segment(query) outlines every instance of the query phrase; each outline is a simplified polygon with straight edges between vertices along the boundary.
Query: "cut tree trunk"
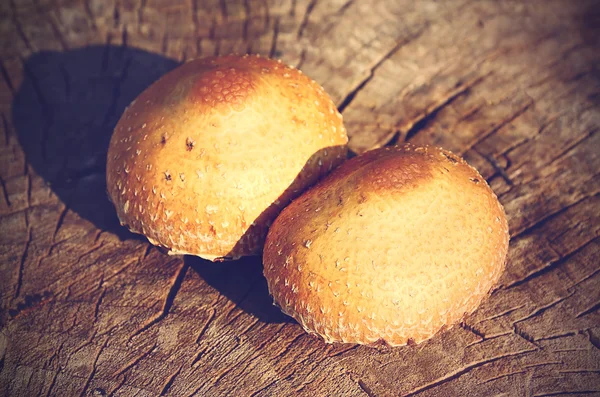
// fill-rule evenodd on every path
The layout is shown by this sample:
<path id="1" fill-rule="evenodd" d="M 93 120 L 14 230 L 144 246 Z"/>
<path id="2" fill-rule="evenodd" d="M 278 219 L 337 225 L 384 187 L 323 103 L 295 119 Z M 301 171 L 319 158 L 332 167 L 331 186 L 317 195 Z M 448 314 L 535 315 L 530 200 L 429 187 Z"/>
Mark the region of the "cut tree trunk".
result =
<path id="1" fill-rule="evenodd" d="M 10 396 L 159 396 L 284 396 L 490 396 L 600 395 L 600 133 L 600 3 L 592 1 L 415 1 L 291 0 L 269 1 L 137 0 L 9 0 L 0 2 L 0 107 L 3 134 L 0 138 L 0 394 Z M 187 58 L 232 52 L 266 54 L 296 66 L 323 85 L 343 112 L 354 152 L 403 141 L 442 146 L 461 154 L 484 175 L 506 208 L 512 235 L 507 268 L 491 297 L 461 324 L 419 345 L 376 349 L 352 345 L 328 345 L 302 331 L 299 325 L 271 306 L 259 258 L 215 265 L 195 258 L 167 255 L 120 227 L 105 193 L 104 170 L 107 141 L 124 107 L 151 82 Z"/>

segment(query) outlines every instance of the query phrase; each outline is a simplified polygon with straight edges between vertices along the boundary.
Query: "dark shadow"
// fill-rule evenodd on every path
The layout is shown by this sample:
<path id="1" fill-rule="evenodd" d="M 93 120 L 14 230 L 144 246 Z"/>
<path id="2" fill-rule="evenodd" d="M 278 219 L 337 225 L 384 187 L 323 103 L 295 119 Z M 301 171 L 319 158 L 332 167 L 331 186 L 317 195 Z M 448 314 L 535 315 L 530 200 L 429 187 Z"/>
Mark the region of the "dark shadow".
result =
<path id="1" fill-rule="evenodd" d="M 148 86 L 162 75 L 177 66 L 177 62 L 162 56 L 135 49 L 108 45 L 110 46 L 94 46 L 63 52 L 44 51 L 33 55 L 24 62 L 24 80 L 15 97 L 12 109 L 13 121 L 28 162 L 68 207 L 103 230 L 112 230 L 122 238 L 136 238 L 120 226 L 115 211 L 106 194 L 105 172 L 107 148 L 114 128 L 126 106 Z"/>
<path id="2" fill-rule="evenodd" d="M 256 317 L 261 321 L 267 323 L 275 323 L 294 322 L 292 318 L 285 315 L 277 307 L 273 305 L 273 301 L 268 291 L 267 282 L 263 275 L 261 257 L 245 257 L 235 261 L 211 262 L 198 257 L 186 256 L 183 260 L 209 284 L 247 313 Z"/>
<path id="3" fill-rule="evenodd" d="M 109 45 L 88 47 L 64 52 L 40 52 L 27 59 L 24 66 L 25 78 L 13 101 L 12 114 L 20 143 L 27 157 L 27 161 L 69 208 L 102 230 L 109 230 L 123 239 L 144 239 L 120 226 L 116 212 L 107 195 L 105 174 L 107 150 L 114 127 L 127 106 L 146 88 L 160 77 L 178 65 L 176 61 L 137 49 Z M 294 321 L 273 305 L 262 270 L 261 257 L 248 257 L 235 261 L 215 263 L 188 256 L 184 259 L 203 279 L 246 312 L 256 316 L 262 321 L 270 323 Z M 299 175 L 282 196 L 282 204 L 286 205 L 291 196 L 298 196 L 307 176 Z M 273 219 L 282 207 L 271 205 L 254 222 L 264 224 L 266 219 Z M 314 154 L 309 161 L 314 165 L 322 155 L 324 150 L 339 151 L 340 147 L 323 149 Z M 239 242 L 243 242 L 255 229 L 246 233 Z M 323 165 L 319 177 L 325 176 L 327 170 Z M 258 233 L 266 234 L 267 228 L 263 227 Z"/>
<path id="4" fill-rule="evenodd" d="M 285 315 L 273 304 L 273 300 L 268 291 L 267 281 L 263 275 L 262 258 L 257 256 L 245 257 L 232 261 L 226 261 L 214 263 L 194 256 L 186 256 L 185 261 L 208 283 L 240 307 L 244 311 L 257 317 L 262 321 L 268 323 L 295 322 L 292 318 Z M 254 234 L 266 235 L 268 231 L 267 222 L 274 219 L 283 208 L 294 198 L 300 195 L 305 189 L 301 187 L 306 184 L 310 186 L 327 175 L 330 171 L 328 162 L 318 166 L 326 151 L 329 155 L 347 156 L 344 146 L 334 146 L 321 149 L 313 154 L 307 162 L 305 168 L 316 166 L 320 169 L 307 181 L 307 175 L 300 173 L 278 199 L 279 205 L 273 204 L 264 210 L 253 222 L 258 226 L 251 226 L 233 248 L 231 252 L 239 252 L 240 246 Z"/>
<path id="5" fill-rule="evenodd" d="M 589 74 L 598 82 L 600 82 L 600 68 L 598 60 L 598 56 L 600 53 L 600 1 L 595 1 L 588 4 L 584 4 L 574 3 L 573 6 L 580 7 L 580 12 L 581 18 L 579 21 L 580 34 L 584 45 L 590 48 L 593 55 L 588 57 L 589 61 Z M 589 100 L 596 105 L 600 104 L 600 95 L 596 92 L 588 97 Z M 585 72 L 580 74 L 585 76 Z"/>
<path id="6" fill-rule="evenodd" d="M 596 2 L 584 3 L 585 2 L 577 3 L 573 3 L 571 6 L 577 7 L 581 18 L 579 21 L 580 33 L 584 44 L 596 49 L 600 49 L 600 1 L 594 1 Z"/>
<path id="7" fill-rule="evenodd" d="M 265 209 L 257 218 L 253 220 L 253 225 L 251 225 L 224 259 L 235 258 L 240 251 L 245 251 L 244 246 L 258 235 L 266 237 L 270 224 L 289 203 L 307 190 L 306 186 L 313 186 L 319 181 L 329 174 L 335 168 L 333 162 L 325 161 L 324 158 L 332 158 L 337 155 L 344 159 L 348 156 L 347 149 L 342 145 L 323 148 L 312 154 L 305 164 L 302 170 L 307 170 L 313 168 L 312 173 L 300 172 L 296 177 L 275 202 Z M 338 166 L 342 164 L 338 162 Z"/>

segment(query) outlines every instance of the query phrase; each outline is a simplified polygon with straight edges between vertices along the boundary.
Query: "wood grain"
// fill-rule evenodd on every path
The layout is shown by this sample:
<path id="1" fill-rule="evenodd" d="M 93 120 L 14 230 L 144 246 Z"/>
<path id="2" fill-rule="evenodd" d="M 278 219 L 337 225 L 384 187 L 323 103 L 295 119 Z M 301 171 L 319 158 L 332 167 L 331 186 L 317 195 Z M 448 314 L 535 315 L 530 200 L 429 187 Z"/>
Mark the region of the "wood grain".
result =
<path id="1" fill-rule="evenodd" d="M 283 395 L 336 396 L 501 396 L 600 395 L 600 137 L 600 4 L 596 1 L 430 1 L 282 0 L 272 1 L 162 0 L 12 0 L 0 2 L 0 295 L 0 394 L 9 396 L 194 396 L 279 396 Z M 105 194 L 104 170 L 107 141 L 124 107 L 152 81 L 188 58 L 232 52 L 271 55 L 297 66 L 324 86 L 343 112 L 354 152 L 403 141 L 440 145 L 460 153 L 485 176 L 506 207 L 512 237 L 507 268 L 491 298 L 462 324 L 420 345 L 378 350 L 352 345 L 325 345 L 271 306 L 259 258 L 217 265 L 188 257 L 169 257 L 120 227 Z"/>

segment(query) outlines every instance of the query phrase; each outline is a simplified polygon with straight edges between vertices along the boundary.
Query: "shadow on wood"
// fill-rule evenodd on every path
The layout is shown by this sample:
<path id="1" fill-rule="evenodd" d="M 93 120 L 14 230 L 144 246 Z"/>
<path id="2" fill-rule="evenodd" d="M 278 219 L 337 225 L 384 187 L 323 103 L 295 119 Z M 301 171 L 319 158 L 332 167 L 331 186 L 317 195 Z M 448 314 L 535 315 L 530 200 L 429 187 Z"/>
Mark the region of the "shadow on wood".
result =
<path id="1" fill-rule="evenodd" d="M 20 143 L 30 164 L 67 206 L 102 230 L 111 230 L 123 238 L 139 238 L 120 227 L 113 207 L 107 198 L 105 175 L 107 148 L 114 128 L 125 108 L 148 86 L 162 75 L 177 66 L 177 62 L 162 56 L 131 48 L 112 46 L 93 46 L 64 52 L 45 51 L 34 54 L 25 61 L 24 70 L 25 78 L 16 95 L 12 105 L 12 112 Z"/>
<path id="2" fill-rule="evenodd" d="M 214 263 L 197 257 L 187 256 L 183 260 L 209 284 L 247 313 L 256 317 L 261 321 L 267 323 L 275 323 L 294 322 L 293 319 L 283 314 L 280 309 L 273 305 L 273 301 L 268 291 L 267 282 L 263 275 L 261 257 L 245 257 L 239 260 Z"/>
<path id="3" fill-rule="evenodd" d="M 25 79 L 19 88 L 12 105 L 12 113 L 19 140 L 30 164 L 52 189 L 66 206 L 101 230 L 109 230 L 120 238 L 146 240 L 140 235 L 134 234 L 120 226 L 115 210 L 106 193 L 106 160 L 108 147 L 114 128 L 125 109 L 142 91 L 163 75 L 177 66 L 178 62 L 159 55 L 136 49 L 109 45 L 88 47 L 64 52 L 45 51 L 34 54 L 25 61 L 24 68 Z M 186 257 L 186 261 L 212 286 L 238 305 L 242 309 L 268 323 L 279 323 L 293 321 L 272 304 L 262 270 L 260 258 L 247 258 L 237 261 L 216 264 L 192 257 Z M 282 207 L 271 204 L 254 222 L 258 225 L 249 229 L 238 244 L 255 234 L 267 235 L 266 219 L 273 219 Z M 281 201 L 285 203 L 302 191 L 307 177 L 300 174 L 282 195 Z M 341 146 L 322 149 L 313 155 L 306 165 L 317 164 L 327 150 L 346 151 Z M 310 178 L 309 186 L 329 171 L 319 165 L 319 172 Z"/>

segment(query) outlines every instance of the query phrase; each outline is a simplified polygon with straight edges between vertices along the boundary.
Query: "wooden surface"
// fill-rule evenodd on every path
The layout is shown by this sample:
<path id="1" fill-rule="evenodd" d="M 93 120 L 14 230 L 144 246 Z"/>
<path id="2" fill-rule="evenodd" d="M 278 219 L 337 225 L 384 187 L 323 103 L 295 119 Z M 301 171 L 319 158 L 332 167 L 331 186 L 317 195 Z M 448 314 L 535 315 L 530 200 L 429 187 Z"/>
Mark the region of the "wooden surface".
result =
<path id="1" fill-rule="evenodd" d="M 600 395 L 600 252 L 599 248 L 600 90 L 600 3 L 591 1 L 435 1 L 283 0 L 273 1 L 133 0 L 8 0 L 0 2 L 0 129 L 0 295 L 0 395 L 21 396 L 157 396 L 272 396 L 295 395 L 320 396 L 517 396 Z M 507 209 L 512 237 L 506 271 L 492 297 L 462 324 L 420 345 L 378 350 L 352 345 L 326 345 L 272 308 L 259 258 L 218 265 L 187 257 L 169 257 L 120 227 L 105 195 L 104 168 L 106 146 L 113 127 L 125 106 L 148 84 L 186 58 L 233 51 L 267 54 L 296 65 L 323 85 L 342 110 L 355 151 L 404 140 L 439 145 L 464 155 L 487 179 Z"/>

